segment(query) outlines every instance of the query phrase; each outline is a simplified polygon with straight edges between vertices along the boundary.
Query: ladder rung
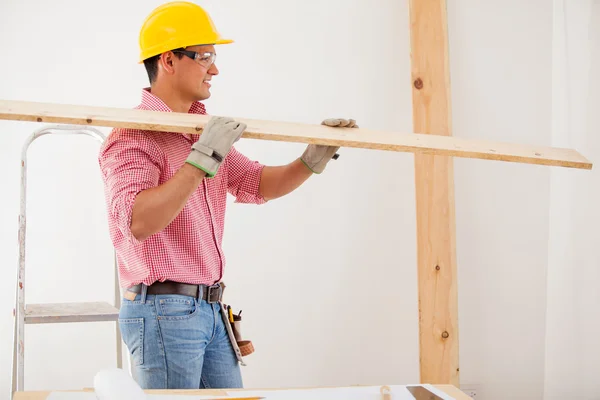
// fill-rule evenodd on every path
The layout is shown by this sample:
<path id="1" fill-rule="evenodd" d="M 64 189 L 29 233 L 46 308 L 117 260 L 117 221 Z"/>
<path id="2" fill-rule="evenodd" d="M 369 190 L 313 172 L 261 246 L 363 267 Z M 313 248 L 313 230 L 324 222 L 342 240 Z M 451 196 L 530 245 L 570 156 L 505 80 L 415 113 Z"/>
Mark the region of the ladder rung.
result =
<path id="1" fill-rule="evenodd" d="M 82 302 L 77 303 L 58 303 L 36 304 L 27 304 L 25 314 L 25 323 L 30 324 L 52 323 L 83 322 L 114 321 L 118 320 L 119 310 L 111 304 L 104 302 Z"/>

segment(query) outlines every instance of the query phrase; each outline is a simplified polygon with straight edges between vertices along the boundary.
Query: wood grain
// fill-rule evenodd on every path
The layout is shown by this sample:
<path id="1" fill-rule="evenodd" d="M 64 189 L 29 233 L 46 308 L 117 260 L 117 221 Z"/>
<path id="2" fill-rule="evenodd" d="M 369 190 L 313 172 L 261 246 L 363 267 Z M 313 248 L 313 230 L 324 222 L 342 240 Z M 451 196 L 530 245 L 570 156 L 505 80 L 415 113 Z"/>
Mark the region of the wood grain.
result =
<path id="1" fill-rule="evenodd" d="M 404 133 L 365 129 L 335 128 L 314 124 L 235 118 L 248 124 L 242 138 L 277 141 L 324 144 L 346 147 L 470 158 L 584 169 L 591 169 L 593 164 L 578 152 L 572 149 L 557 148 L 477 140 L 444 136 L 444 131 L 435 126 L 430 126 L 428 132 L 441 134 L 435 135 Z M 133 128 L 167 132 L 190 133 L 200 133 L 211 116 L 180 113 L 169 113 L 154 111 L 80 105 L 0 100 L 0 119 L 47 123 L 56 123 L 110 127 Z M 438 104 L 427 105 L 423 103 L 422 107 L 428 107 L 418 112 L 434 112 Z M 432 83 L 427 81 L 425 90 Z"/>
<path id="2" fill-rule="evenodd" d="M 453 161 L 451 157 L 441 155 L 415 154 L 415 171 L 418 283 L 420 364 L 420 378 L 422 383 L 438 383 L 459 385 L 459 356 L 458 307 L 455 226 L 455 211 Z M 446 10 L 445 0 L 410 0 L 410 14 L 413 120 L 415 132 L 429 135 L 433 139 L 443 134 L 447 140 L 451 135 L 451 111 Z"/>

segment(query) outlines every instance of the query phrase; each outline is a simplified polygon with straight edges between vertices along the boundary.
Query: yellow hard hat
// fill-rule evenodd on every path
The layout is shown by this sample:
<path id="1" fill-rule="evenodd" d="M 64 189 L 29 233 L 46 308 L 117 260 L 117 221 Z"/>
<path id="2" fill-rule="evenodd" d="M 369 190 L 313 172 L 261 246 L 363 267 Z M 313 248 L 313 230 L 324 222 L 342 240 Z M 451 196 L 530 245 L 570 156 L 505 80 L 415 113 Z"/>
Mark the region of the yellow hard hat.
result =
<path id="1" fill-rule="evenodd" d="M 140 64 L 143 60 L 167 51 L 179 48 L 196 45 L 233 43 L 233 40 L 223 38 L 218 32 L 212 20 L 205 10 L 196 4 L 184 1 L 174 1 L 162 5 L 153 10 L 145 20 L 140 31 L 139 39 L 140 53 Z"/>

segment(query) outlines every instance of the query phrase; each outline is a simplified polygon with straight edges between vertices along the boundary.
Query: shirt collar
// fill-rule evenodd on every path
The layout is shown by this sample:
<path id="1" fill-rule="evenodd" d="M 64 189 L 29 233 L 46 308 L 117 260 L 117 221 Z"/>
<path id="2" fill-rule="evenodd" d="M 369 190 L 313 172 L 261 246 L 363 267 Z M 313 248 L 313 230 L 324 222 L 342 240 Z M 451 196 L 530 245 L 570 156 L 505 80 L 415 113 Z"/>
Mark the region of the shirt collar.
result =
<path id="1" fill-rule="evenodd" d="M 138 107 L 139 109 L 156 111 L 169 112 L 173 111 L 158 97 L 151 93 L 150 88 L 142 89 L 141 103 Z M 200 102 L 193 102 L 188 112 L 188 113 L 199 114 L 206 114 L 206 110 L 204 104 Z"/>

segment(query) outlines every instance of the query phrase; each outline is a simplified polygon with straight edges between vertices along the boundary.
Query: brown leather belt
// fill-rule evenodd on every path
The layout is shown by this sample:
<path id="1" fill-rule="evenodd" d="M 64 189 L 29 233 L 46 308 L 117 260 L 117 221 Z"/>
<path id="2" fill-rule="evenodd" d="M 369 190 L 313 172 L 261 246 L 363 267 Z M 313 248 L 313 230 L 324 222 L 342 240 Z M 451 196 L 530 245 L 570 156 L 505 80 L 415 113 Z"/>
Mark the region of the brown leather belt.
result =
<path id="1" fill-rule="evenodd" d="M 204 300 L 210 303 L 220 302 L 223 295 L 224 286 L 221 282 L 211 286 L 181 283 L 170 281 L 161 282 L 157 281 L 147 287 L 146 293 L 149 295 L 174 294 L 189 296 Z M 142 284 L 138 284 L 126 289 L 130 292 L 138 294 L 142 293 Z"/>

